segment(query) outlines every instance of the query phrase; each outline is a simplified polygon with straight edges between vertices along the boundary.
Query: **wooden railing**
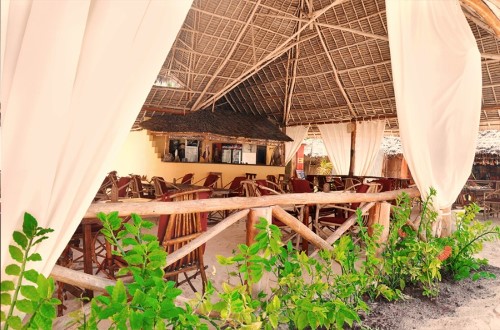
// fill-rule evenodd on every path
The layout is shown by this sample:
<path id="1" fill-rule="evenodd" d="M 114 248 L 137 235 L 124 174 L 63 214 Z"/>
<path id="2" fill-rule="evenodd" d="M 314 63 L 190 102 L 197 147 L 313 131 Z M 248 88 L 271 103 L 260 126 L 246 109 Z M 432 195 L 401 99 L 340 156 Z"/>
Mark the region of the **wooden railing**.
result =
<path id="1" fill-rule="evenodd" d="M 252 243 L 255 233 L 254 224 L 262 217 L 269 219 L 273 216 L 287 225 L 312 244 L 318 249 L 331 249 L 334 242 L 355 223 L 355 216 L 350 218 L 329 237 L 325 240 L 319 236 L 297 219 L 282 209 L 279 205 L 308 205 L 364 202 L 363 212 L 369 212 L 369 225 L 376 223 L 388 225 L 390 204 L 386 203 L 395 199 L 404 192 L 412 198 L 421 196 L 417 188 L 404 189 L 379 193 L 314 193 L 288 194 L 246 198 L 242 197 L 205 199 L 200 200 L 176 202 L 122 203 L 102 203 L 92 204 L 86 213 L 84 218 L 96 218 L 96 214 L 100 212 L 108 213 L 117 210 L 122 217 L 135 213 L 141 216 L 157 216 L 163 214 L 169 214 L 191 212 L 208 212 L 226 210 L 239 210 L 227 217 L 182 248 L 169 255 L 167 259 L 168 264 L 175 262 L 226 229 L 237 221 L 247 217 L 247 244 Z M 101 292 L 105 292 L 104 288 L 116 282 L 112 280 L 87 274 L 56 265 L 53 269 L 51 276 L 58 281 Z"/>

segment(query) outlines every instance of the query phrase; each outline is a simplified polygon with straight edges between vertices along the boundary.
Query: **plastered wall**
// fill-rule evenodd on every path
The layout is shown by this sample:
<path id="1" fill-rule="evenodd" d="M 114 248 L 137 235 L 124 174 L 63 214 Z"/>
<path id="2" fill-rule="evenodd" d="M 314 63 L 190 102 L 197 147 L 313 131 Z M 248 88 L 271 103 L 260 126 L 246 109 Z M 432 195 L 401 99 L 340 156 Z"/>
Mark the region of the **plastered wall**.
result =
<path id="1" fill-rule="evenodd" d="M 268 175 L 273 175 L 284 174 L 285 167 L 272 166 L 245 165 L 210 163 L 172 163 L 162 162 L 155 152 L 149 136 L 145 130 L 142 131 L 130 132 L 125 143 L 113 163 L 113 166 L 108 170 L 116 170 L 119 176 L 125 176 L 132 173 L 142 175 L 147 175 L 148 180 L 155 176 L 163 176 L 167 181 L 172 182 L 174 178 L 178 178 L 187 173 L 195 173 L 194 182 L 207 176 L 210 171 L 218 172 L 222 172 L 223 184 L 225 185 L 231 181 L 235 176 L 245 175 L 246 172 L 257 174 L 257 178 L 264 178 Z"/>

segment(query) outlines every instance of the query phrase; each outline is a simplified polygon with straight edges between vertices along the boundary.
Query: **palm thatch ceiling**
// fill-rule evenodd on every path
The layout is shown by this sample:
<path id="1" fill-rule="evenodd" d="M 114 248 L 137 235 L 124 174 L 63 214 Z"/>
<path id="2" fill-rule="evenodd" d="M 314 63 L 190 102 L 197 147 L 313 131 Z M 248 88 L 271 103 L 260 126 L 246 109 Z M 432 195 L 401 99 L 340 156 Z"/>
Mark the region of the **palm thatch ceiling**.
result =
<path id="1" fill-rule="evenodd" d="M 138 117 L 136 124 L 147 118 L 164 114 L 184 114 L 204 109 L 224 109 L 266 117 L 281 127 L 311 124 L 311 133 L 316 132 L 315 124 L 380 118 L 386 120 L 386 132 L 398 132 L 384 0 L 195 0 L 171 50 L 166 59 Z M 494 14 L 498 26 L 493 25 L 469 3 L 482 0 L 462 0 L 462 8 L 471 28 L 482 56 L 483 95 L 481 115 L 481 129 L 500 129 L 500 37 L 494 33 L 500 24 Z M 494 10 L 498 8 L 498 0 L 485 0 Z"/>

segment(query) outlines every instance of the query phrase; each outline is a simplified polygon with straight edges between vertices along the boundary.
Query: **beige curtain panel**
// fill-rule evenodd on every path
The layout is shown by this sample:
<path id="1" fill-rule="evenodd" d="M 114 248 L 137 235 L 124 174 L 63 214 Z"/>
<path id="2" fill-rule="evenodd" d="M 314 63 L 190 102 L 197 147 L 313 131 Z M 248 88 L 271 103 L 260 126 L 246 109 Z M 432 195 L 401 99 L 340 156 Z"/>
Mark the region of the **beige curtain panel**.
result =
<path id="1" fill-rule="evenodd" d="M 357 122 L 356 125 L 355 150 L 354 165 L 354 175 L 361 176 L 366 176 L 371 175 L 374 166 L 379 153 L 384 132 L 385 124 L 385 120 L 379 120 L 377 121 L 373 121 Z"/>
<path id="2" fill-rule="evenodd" d="M 291 161 L 294 156 L 302 143 L 302 142 L 306 137 L 308 132 L 309 126 L 293 126 L 291 127 L 286 127 L 286 134 L 294 141 L 290 142 L 285 142 L 285 166 L 290 161 Z"/>
<path id="3" fill-rule="evenodd" d="M 50 238 L 38 250 L 44 261 L 33 265 L 47 276 L 88 208 L 112 160 L 124 141 L 165 59 L 193 1 L 144 0 L 140 1 L 119 0 L 55 1 L 2 1 L 2 89 L 1 93 L 2 113 L 2 180 L 1 270 L 10 262 L 7 251 L 13 231 L 20 229 L 25 210 L 31 213 L 38 219 L 40 226 L 56 229 Z"/>
<path id="4" fill-rule="evenodd" d="M 480 54 L 476 42 L 457 0 L 440 1 L 430 0 L 410 1 L 386 0 L 387 19 L 394 86 L 401 139 L 405 157 L 419 190 L 425 195 L 431 186 L 437 189 L 437 195 L 434 205 L 441 209 L 450 207 L 463 187 L 470 173 L 476 148 L 479 125 L 482 87 Z"/>
<path id="5" fill-rule="evenodd" d="M 349 173 L 351 157 L 351 134 L 348 129 L 349 123 L 341 123 L 339 124 L 326 124 L 318 125 L 318 128 L 321 134 L 329 158 L 332 163 L 332 174 L 341 175 L 348 175 Z"/>

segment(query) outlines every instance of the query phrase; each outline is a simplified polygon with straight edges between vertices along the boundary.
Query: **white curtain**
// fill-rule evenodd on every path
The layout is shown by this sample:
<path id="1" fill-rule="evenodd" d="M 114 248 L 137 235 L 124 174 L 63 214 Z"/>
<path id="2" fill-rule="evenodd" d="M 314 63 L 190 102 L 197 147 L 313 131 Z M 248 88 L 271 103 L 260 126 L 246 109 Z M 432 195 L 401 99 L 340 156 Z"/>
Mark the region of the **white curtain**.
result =
<path id="1" fill-rule="evenodd" d="M 119 0 L 43 1 L 10 1 L 2 1 L 2 50 L 5 56 L 2 63 L 2 183 L 1 270 L 9 262 L 7 249 L 13 230 L 20 230 L 24 211 L 30 212 L 37 218 L 40 226 L 54 228 L 55 232 L 39 246 L 38 252 L 42 255 L 43 261 L 32 265 L 47 276 L 72 235 L 92 200 L 112 160 L 124 141 L 166 57 L 191 5 L 191 1 L 144 0 L 140 1 Z"/>
<path id="2" fill-rule="evenodd" d="M 342 123 L 338 124 L 327 124 L 317 125 L 320 132 L 329 158 L 332 163 L 332 173 L 338 175 L 348 175 L 350 166 L 351 156 L 351 134 L 348 129 L 350 123 Z"/>
<path id="3" fill-rule="evenodd" d="M 285 166 L 290 161 L 291 161 L 295 154 L 299 148 L 302 142 L 305 138 L 308 132 L 309 126 L 292 126 L 290 127 L 286 127 L 286 134 L 294 141 L 290 142 L 285 142 Z"/>
<path id="4" fill-rule="evenodd" d="M 371 121 L 357 122 L 356 125 L 355 150 L 354 163 L 354 175 L 359 176 L 366 176 L 370 175 L 380 150 L 385 126 L 385 120 L 380 120 L 378 121 Z"/>
<path id="5" fill-rule="evenodd" d="M 401 138 L 405 157 L 419 190 L 425 195 L 431 186 L 438 190 L 434 205 L 441 209 L 450 207 L 455 200 L 470 174 L 473 162 L 479 126 L 481 102 L 481 62 L 476 42 L 462 11 L 458 0 L 441 1 L 429 0 L 412 1 L 386 0 L 388 27 L 394 85 Z"/>

